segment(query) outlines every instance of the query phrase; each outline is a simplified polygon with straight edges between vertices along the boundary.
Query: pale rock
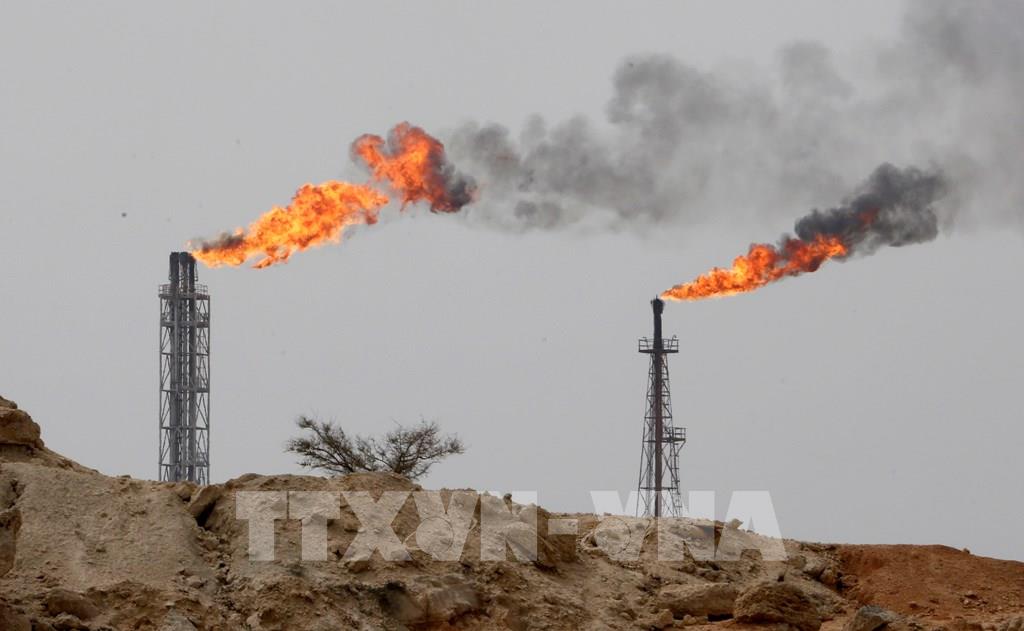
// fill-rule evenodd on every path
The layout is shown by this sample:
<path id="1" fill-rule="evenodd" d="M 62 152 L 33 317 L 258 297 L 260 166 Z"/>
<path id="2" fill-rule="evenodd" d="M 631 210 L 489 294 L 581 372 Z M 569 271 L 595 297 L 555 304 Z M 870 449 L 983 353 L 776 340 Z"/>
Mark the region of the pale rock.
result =
<path id="1" fill-rule="evenodd" d="M 754 585 L 742 593 L 735 601 L 735 617 L 737 621 L 751 623 L 784 623 L 803 631 L 818 631 L 822 623 L 822 619 L 810 598 L 794 584 L 774 582 Z"/>
<path id="2" fill-rule="evenodd" d="M 695 616 L 731 616 L 738 593 L 737 588 L 730 584 L 709 583 L 700 585 L 669 585 L 664 587 L 658 592 L 657 601 L 657 606 L 668 609 L 678 616 L 690 615 Z"/>

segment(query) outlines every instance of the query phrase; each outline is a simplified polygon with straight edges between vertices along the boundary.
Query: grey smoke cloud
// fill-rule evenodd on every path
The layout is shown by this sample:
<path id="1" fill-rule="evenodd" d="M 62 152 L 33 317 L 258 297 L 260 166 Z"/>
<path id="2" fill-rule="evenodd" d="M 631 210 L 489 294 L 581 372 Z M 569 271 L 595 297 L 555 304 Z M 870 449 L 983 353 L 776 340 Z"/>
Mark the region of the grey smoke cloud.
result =
<path id="1" fill-rule="evenodd" d="M 829 48 L 818 42 L 795 42 L 781 49 L 770 72 L 752 75 L 702 71 L 668 55 L 641 55 L 625 59 L 612 76 L 613 93 L 600 123 L 579 117 L 552 124 L 536 116 L 517 133 L 500 124 L 468 122 L 452 132 L 447 144 L 453 160 L 480 180 L 481 194 L 475 216 L 511 229 L 543 229 L 596 221 L 610 228 L 667 222 L 692 223 L 711 217 L 744 222 L 846 197 L 865 173 L 907 173 L 874 167 L 885 163 L 934 165 L 945 173 L 943 190 L 949 192 L 941 208 L 931 209 L 928 221 L 907 232 L 894 224 L 888 244 L 910 243 L 951 224 L 1014 223 L 1023 226 L 1024 186 L 1015 166 L 1024 147 L 1024 83 L 1018 79 L 1024 63 L 1024 3 L 1010 1 L 978 3 L 952 0 L 922 1 L 909 3 L 899 41 L 864 55 L 876 62 L 870 76 L 853 80 L 840 74 Z"/>
<path id="2" fill-rule="evenodd" d="M 947 183 L 942 173 L 936 171 L 928 172 L 912 167 L 900 169 L 890 164 L 883 164 L 876 169 L 868 179 L 845 204 L 823 211 L 816 209 L 796 222 L 795 233 L 801 240 L 810 241 L 819 236 L 828 235 L 839 236 L 852 254 L 869 254 L 884 246 L 900 246 L 931 241 L 937 237 L 939 230 L 938 218 L 933 205 L 947 191 Z"/>

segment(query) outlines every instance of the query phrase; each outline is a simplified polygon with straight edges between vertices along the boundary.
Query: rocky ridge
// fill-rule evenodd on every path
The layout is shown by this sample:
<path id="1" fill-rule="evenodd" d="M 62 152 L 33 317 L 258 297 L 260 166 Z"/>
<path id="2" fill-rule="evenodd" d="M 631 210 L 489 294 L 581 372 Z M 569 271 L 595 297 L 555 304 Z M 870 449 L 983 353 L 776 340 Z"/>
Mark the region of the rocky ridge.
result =
<path id="1" fill-rule="evenodd" d="M 337 478 L 248 474 L 222 484 L 201 487 L 104 476 L 45 448 L 38 424 L 14 403 L 0 396 L 0 629 L 8 631 L 64 629 L 164 631 L 310 629 L 666 629 L 671 628 L 860 631 L 1024 631 L 1024 564 L 983 558 L 941 546 L 851 546 L 782 541 L 784 560 L 764 559 L 765 539 L 727 524 L 679 518 L 660 531 L 645 520 L 582 514 L 558 514 L 499 498 L 516 524 L 535 524 L 536 554 L 532 561 L 515 559 L 516 548 L 530 543 L 509 536 L 507 560 L 484 560 L 491 543 L 478 506 L 467 527 L 465 548 L 452 560 L 442 560 L 418 544 L 431 532 L 410 495 L 390 524 L 408 555 L 402 560 L 385 560 L 378 551 L 368 558 L 350 558 L 346 553 L 365 528 L 346 499 L 337 504 L 338 516 L 325 521 L 326 559 L 303 559 L 303 530 L 310 520 L 280 519 L 273 526 L 273 561 L 253 560 L 248 521 L 237 518 L 241 493 L 268 492 L 295 504 L 301 497 L 287 492 L 345 494 L 364 492 L 377 501 L 386 492 L 414 493 L 423 489 L 397 475 L 359 474 Z M 664 561 L 657 549 L 669 535 L 686 544 L 686 553 Z M 692 553 L 711 539 L 719 543 L 719 556 Z M 449 506 L 457 490 L 440 491 Z M 431 525 L 447 537 L 447 524 Z"/>

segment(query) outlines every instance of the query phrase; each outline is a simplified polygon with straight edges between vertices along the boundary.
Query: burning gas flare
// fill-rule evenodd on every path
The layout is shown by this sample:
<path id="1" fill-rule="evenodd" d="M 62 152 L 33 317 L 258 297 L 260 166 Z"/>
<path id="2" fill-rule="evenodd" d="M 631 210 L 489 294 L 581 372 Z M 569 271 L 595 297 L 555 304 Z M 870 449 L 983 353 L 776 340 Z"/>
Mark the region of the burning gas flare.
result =
<path id="1" fill-rule="evenodd" d="M 403 206 L 422 201 L 428 201 L 433 212 L 455 212 L 471 201 L 474 190 L 472 181 L 458 174 L 446 160 L 443 145 L 420 128 L 401 123 L 393 128 L 387 141 L 379 136 L 367 134 L 356 139 L 352 145 L 352 157 L 362 159 L 370 169 L 372 177 L 377 181 L 386 181 L 401 194 Z"/>
<path id="2" fill-rule="evenodd" d="M 318 185 L 306 184 L 299 189 L 288 206 L 273 208 L 262 215 L 246 229 L 224 234 L 213 240 L 204 240 L 188 246 L 195 258 L 210 267 L 241 265 L 253 257 L 260 257 L 252 267 L 261 268 L 287 261 L 293 253 L 330 242 L 339 242 L 347 226 L 377 223 L 379 210 L 390 201 L 388 196 L 369 184 L 355 184 L 339 181 L 329 181 Z M 352 156 L 365 162 L 375 182 L 386 181 L 402 200 L 402 208 L 409 204 L 426 201 L 434 212 L 455 212 L 474 199 L 475 185 L 472 179 L 459 173 L 446 159 L 443 144 L 419 128 L 403 122 L 392 129 L 387 142 L 378 136 L 364 135 L 352 144 Z"/>
<path id="3" fill-rule="evenodd" d="M 665 300 L 690 301 L 749 292 L 780 279 L 815 271 L 826 261 L 832 259 L 843 260 L 854 254 L 869 254 L 884 246 L 899 246 L 933 240 L 938 235 L 938 219 L 932 204 L 947 191 L 946 181 L 940 172 L 925 172 L 913 167 L 901 169 L 884 163 L 876 169 L 853 197 L 841 206 L 824 211 L 815 210 L 798 220 L 795 228 L 796 236 L 784 236 L 779 245 L 753 244 L 746 255 L 737 256 L 730 269 L 715 268 L 690 282 L 674 286 L 660 295 Z"/>
<path id="4" fill-rule="evenodd" d="M 784 277 L 815 271 L 826 260 L 847 255 L 849 249 L 838 237 L 820 235 L 810 242 L 788 237 L 779 247 L 768 244 L 752 244 L 747 254 L 736 257 L 730 269 L 715 268 L 691 282 L 678 285 L 662 293 L 662 299 L 679 301 L 728 296 L 751 291 Z"/>
<path id="5" fill-rule="evenodd" d="M 351 225 L 376 223 L 379 209 L 389 202 L 387 197 L 369 186 L 351 184 L 338 181 L 331 181 L 316 185 L 306 184 L 298 190 L 287 208 L 275 207 L 263 214 L 245 230 L 239 229 L 233 234 L 224 236 L 212 242 L 205 242 L 191 252 L 196 259 L 211 267 L 226 265 L 239 266 L 252 257 L 263 256 L 252 267 L 261 268 L 286 261 L 294 252 L 327 242 L 338 242 L 345 228 Z"/>

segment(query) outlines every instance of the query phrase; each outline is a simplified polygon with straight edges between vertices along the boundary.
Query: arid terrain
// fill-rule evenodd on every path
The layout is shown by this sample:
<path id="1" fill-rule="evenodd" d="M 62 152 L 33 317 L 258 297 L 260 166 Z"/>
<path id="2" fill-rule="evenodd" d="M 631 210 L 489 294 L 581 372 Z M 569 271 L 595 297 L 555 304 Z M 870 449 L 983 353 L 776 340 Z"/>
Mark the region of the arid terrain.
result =
<path id="1" fill-rule="evenodd" d="M 205 488 L 102 475 L 45 448 L 37 424 L 12 402 L 0 397 L 0 631 L 67 629 L 171 630 L 372 629 L 654 629 L 693 627 L 709 629 L 879 630 L 1024 631 L 1024 565 L 941 546 L 821 544 L 784 540 L 785 560 L 765 560 L 760 551 L 766 540 L 728 524 L 673 519 L 672 532 L 696 549 L 709 533 L 720 541 L 720 559 L 700 554 L 665 561 L 656 557 L 659 532 L 642 519 L 553 514 L 537 507 L 508 504 L 511 516 L 537 522 L 536 560 L 481 561 L 482 533 L 475 518 L 459 560 L 441 561 L 417 547 L 418 511 L 410 498 L 391 524 L 410 554 L 405 561 L 345 560 L 345 550 L 363 529 L 348 505 L 340 503 L 340 518 L 327 521 L 328 560 L 302 560 L 300 521 L 276 521 L 274 561 L 251 560 L 247 520 L 236 519 L 236 496 L 241 491 L 367 491 L 376 498 L 384 491 L 420 490 L 413 482 L 385 474 L 359 474 L 336 478 L 251 474 Z M 574 523 L 576 533 L 548 527 L 557 519 L 559 524 Z"/>

